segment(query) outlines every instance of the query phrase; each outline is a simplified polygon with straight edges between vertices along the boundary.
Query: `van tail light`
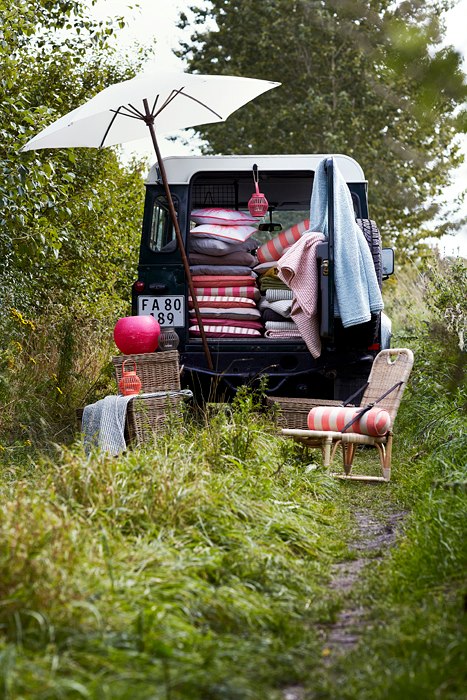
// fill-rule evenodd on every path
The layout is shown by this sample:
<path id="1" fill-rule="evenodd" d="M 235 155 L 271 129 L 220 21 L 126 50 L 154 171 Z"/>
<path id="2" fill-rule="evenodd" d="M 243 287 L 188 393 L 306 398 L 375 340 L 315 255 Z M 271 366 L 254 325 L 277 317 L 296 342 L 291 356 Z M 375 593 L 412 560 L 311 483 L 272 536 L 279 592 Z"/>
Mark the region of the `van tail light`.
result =
<path id="1" fill-rule="evenodd" d="M 370 351 L 380 351 L 381 347 L 379 343 L 374 343 L 367 348 Z"/>
<path id="2" fill-rule="evenodd" d="M 143 281 L 139 280 L 137 281 L 135 281 L 133 285 L 133 290 L 138 294 L 144 291 L 145 287 L 145 283 Z"/>

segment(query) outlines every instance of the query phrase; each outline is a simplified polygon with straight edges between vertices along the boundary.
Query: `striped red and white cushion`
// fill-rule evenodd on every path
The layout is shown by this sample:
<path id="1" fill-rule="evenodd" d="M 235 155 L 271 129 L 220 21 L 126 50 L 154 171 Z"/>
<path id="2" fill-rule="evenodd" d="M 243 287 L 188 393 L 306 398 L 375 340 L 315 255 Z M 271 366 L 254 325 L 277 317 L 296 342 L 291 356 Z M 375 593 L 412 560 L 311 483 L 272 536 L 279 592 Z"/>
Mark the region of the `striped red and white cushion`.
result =
<path id="1" fill-rule="evenodd" d="M 197 297 L 204 296 L 209 296 L 214 297 L 219 296 L 244 297 L 258 300 L 261 296 L 260 290 L 256 287 L 250 286 L 244 286 L 240 287 L 236 286 L 237 287 L 199 287 L 195 288 L 196 295 Z"/>
<path id="2" fill-rule="evenodd" d="M 207 337 L 233 337 L 260 336 L 261 334 L 258 330 L 246 327 L 232 326 L 227 325 L 223 326 L 211 325 L 204 325 L 204 330 Z M 201 335 L 200 329 L 198 325 L 194 325 L 189 328 L 189 333 L 195 336 Z"/>
<path id="3" fill-rule="evenodd" d="M 252 299 L 245 297 L 239 297 L 221 296 L 217 297 L 207 296 L 196 296 L 199 308 L 218 308 L 229 309 L 233 307 L 238 308 L 256 308 L 256 302 Z M 191 295 L 188 299 L 189 305 L 189 309 L 193 309 L 194 305 Z"/>
<path id="4" fill-rule="evenodd" d="M 193 209 L 190 217 L 192 221 L 198 224 L 207 224 L 235 226 L 249 224 L 256 224 L 258 220 L 258 217 L 254 217 L 249 213 L 233 209 L 219 208 L 211 208 Z"/>
<path id="5" fill-rule="evenodd" d="M 279 260 L 285 250 L 296 242 L 304 232 L 308 230 L 309 224 L 309 220 L 307 219 L 283 231 L 274 238 L 268 241 L 257 249 L 257 258 L 260 263 Z"/>
<path id="6" fill-rule="evenodd" d="M 362 410 L 358 408 L 322 406 L 312 408 L 308 415 L 308 426 L 310 430 L 343 432 L 344 427 Z M 345 432 L 363 434 L 375 437 L 380 437 L 385 435 L 391 427 L 391 419 L 389 414 L 385 409 L 374 407 L 364 413 L 359 419 L 355 420 L 352 424 Z"/>
<path id="7" fill-rule="evenodd" d="M 198 288 L 214 287 L 218 288 L 220 287 L 243 286 L 250 286 L 255 283 L 256 276 L 252 271 L 249 275 L 192 275 L 193 287 Z"/>

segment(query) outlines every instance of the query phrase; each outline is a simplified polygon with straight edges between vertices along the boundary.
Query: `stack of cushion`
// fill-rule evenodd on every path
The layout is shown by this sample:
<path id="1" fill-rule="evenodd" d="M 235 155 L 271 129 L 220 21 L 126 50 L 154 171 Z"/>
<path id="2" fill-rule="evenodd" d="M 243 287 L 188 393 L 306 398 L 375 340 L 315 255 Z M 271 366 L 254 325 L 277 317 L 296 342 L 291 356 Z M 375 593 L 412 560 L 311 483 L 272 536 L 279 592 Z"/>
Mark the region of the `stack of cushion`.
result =
<path id="1" fill-rule="evenodd" d="M 251 254 L 258 244 L 252 237 L 257 229 L 257 219 L 247 213 L 231 209 L 206 208 L 192 210 L 191 219 L 196 225 L 191 229 L 189 245 L 189 259 L 193 282 L 206 337 L 235 337 L 260 336 L 263 329 L 260 312 L 257 308 L 260 292 L 256 284 L 257 274 L 251 270 L 257 259 Z M 193 300 L 189 297 L 190 319 L 190 335 L 195 337 L 200 335 L 200 330 L 193 306 Z"/>
<path id="2" fill-rule="evenodd" d="M 261 299 L 258 306 L 261 312 L 261 316 L 265 329 L 265 337 L 281 339 L 282 338 L 302 338 L 295 323 L 291 318 L 291 312 L 293 300 L 293 293 L 282 280 L 280 280 L 277 274 L 277 269 L 274 262 L 266 262 L 256 266 L 255 270 L 259 275 L 259 286 L 262 293 Z"/>

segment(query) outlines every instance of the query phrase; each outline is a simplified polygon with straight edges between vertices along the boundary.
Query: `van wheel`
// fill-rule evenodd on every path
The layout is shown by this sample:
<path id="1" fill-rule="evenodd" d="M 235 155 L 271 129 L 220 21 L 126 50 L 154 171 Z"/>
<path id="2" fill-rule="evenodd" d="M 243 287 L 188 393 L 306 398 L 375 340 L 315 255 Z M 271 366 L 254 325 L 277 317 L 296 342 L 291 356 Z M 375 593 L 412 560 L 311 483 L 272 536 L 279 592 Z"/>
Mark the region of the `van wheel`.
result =
<path id="1" fill-rule="evenodd" d="M 376 224 L 373 220 L 365 219 L 357 219 L 355 220 L 362 231 L 369 246 L 372 255 L 379 286 L 382 287 L 382 251 L 381 236 L 378 228 Z"/>

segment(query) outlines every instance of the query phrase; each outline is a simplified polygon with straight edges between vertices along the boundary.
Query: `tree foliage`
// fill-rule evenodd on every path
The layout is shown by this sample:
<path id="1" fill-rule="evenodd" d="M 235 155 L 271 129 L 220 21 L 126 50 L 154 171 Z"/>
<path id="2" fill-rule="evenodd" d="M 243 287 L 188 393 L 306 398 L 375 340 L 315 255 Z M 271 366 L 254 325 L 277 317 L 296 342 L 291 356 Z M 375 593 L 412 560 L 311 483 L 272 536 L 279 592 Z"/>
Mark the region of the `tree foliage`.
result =
<path id="1" fill-rule="evenodd" d="M 78 149 L 46 150 L 20 153 L 21 145 L 47 125 L 77 106 L 109 84 L 133 75 L 141 56 L 130 61 L 111 47 L 115 30 L 123 23 L 118 18 L 110 24 L 94 21 L 88 15 L 89 3 L 84 0 L 16 0 L 0 0 L 0 201 L 0 402 L 4 408 L 0 429 L 10 442 L 20 433 L 37 443 L 39 432 L 52 436 L 62 422 L 71 425 L 70 418 L 89 392 L 99 388 L 101 370 L 110 356 L 113 326 L 120 315 L 129 312 L 130 285 L 136 268 L 144 191 L 141 163 L 133 163 L 123 168 L 115 150 Z"/>
<path id="2" fill-rule="evenodd" d="M 128 247 L 129 230 L 138 233 L 142 187 L 139 168 L 123 170 L 114 152 L 86 149 L 19 153 L 20 146 L 42 128 L 81 103 L 109 83 L 132 75 L 135 69 L 127 59 L 116 61 L 109 41 L 122 20 L 118 18 L 112 25 L 95 21 L 87 16 L 87 4 L 81 0 L 41 0 L 37 3 L 0 1 L 0 20 L 1 26 L 0 57 L 3 69 L 0 78 L 0 250 L 2 287 L 12 304 L 33 304 L 37 313 L 43 305 L 42 297 L 56 289 L 66 304 L 80 293 L 89 299 L 100 282 L 112 288 L 115 271 L 103 270 L 100 262 L 120 258 L 122 268 L 127 269 L 124 244 Z"/>
<path id="3" fill-rule="evenodd" d="M 249 104 L 223 124 L 202 126 L 198 131 L 208 144 L 206 151 L 213 153 L 346 153 L 360 162 L 370 182 L 369 196 L 372 216 L 378 223 L 387 240 L 406 250 L 428 234 L 430 222 L 437 218 L 437 236 L 455 228 L 454 206 L 446 204 L 443 195 L 453 170 L 462 160 L 457 141 L 458 128 L 466 116 L 455 111 L 465 100 L 467 91 L 459 54 L 451 47 L 442 46 L 444 35 L 443 13 L 450 3 L 439 0 L 394 2 L 387 0 L 268 0 L 260 4 L 222 0 L 212 0 L 207 9 L 191 8 L 192 16 L 182 15 L 181 26 L 192 29 L 190 40 L 182 44 L 180 55 L 186 57 L 192 71 L 248 76 L 279 81 L 282 86 Z"/>

